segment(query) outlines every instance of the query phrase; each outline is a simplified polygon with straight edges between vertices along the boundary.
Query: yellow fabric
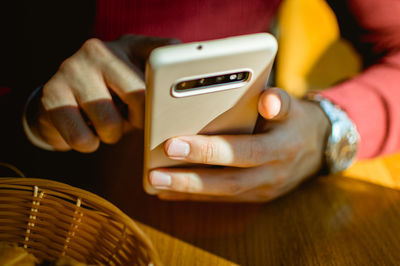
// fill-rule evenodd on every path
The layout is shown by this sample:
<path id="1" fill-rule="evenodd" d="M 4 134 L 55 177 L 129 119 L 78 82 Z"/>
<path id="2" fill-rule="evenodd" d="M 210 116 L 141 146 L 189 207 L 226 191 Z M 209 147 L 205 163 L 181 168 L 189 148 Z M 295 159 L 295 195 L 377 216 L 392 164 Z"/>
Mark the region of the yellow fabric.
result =
<path id="1" fill-rule="evenodd" d="M 340 38 L 340 34 L 335 14 L 324 0 L 286 0 L 282 3 L 278 20 L 279 50 L 277 61 L 277 85 L 286 90 L 293 96 L 301 97 L 310 89 L 323 89 L 356 75 L 361 69 L 361 61 L 359 56 L 349 43 Z M 358 179 L 393 188 L 400 189 L 400 154 L 357 162 L 353 166 L 343 173 L 344 176 Z"/>
<path id="2" fill-rule="evenodd" d="M 357 162 L 343 173 L 343 176 L 357 179 L 369 182 L 388 187 L 396 189 L 400 189 L 400 153 L 384 157 L 380 157 L 375 159 L 359 161 Z"/>
<path id="3" fill-rule="evenodd" d="M 348 43 L 340 38 L 340 33 L 335 14 L 324 0 L 287 0 L 282 3 L 278 20 L 279 30 L 279 53 L 277 61 L 277 85 L 283 88 L 293 95 L 300 97 L 309 89 L 319 89 L 331 86 L 337 82 L 353 76 L 358 73 L 361 68 L 361 63 L 359 57 Z"/>

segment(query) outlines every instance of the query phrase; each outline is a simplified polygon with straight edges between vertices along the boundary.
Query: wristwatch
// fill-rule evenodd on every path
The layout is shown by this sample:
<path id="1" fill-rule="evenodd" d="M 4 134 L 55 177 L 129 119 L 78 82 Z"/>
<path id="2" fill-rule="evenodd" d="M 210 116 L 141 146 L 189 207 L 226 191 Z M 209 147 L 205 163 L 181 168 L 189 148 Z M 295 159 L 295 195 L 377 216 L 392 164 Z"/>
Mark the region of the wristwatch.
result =
<path id="1" fill-rule="evenodd" d="M 336 173 L 345 170 L 351 165 L 355 158 L 360 140 L 360 136 L 355 125 L 343 110 L 324 97 L 317 93 L 308 93 L 304 99 L 317 103 L 323 111 L 330 122 L 331 126 L 331 130 L 326 144 L 325 153 L 325 163 L 330 173 Z"/>

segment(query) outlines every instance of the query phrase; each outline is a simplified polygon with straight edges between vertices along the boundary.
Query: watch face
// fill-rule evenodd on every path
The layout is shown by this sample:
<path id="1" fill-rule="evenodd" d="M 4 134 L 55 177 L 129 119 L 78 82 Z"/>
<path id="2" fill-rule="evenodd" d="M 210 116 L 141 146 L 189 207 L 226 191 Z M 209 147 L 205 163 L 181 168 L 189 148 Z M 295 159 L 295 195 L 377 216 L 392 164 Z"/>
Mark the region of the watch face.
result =
<path id="1" fill-rule="evenodd" d="M 322 96 L 317 94 L 307 94 L 306 99 L 319 103 L 320 106 L 329 120 L 331 125 L 331 132 L 326 146 L 325 155 L 326 162 L 329 168 L 332 173 L 342 171 L 349 167 L 355 158 L 358 148 L 358 144 L 360 137 L 354 124 L 344 111 Z"/>
<path id="2" fill-rule="evenodd" d="M 358 147 L 358 134 L 355 128 L 352 124 L 350 120 L 346 121 L 338 121 L 332 125 L 332 134 L 329 139 L 328 143 L 327 152 L 327 158 L 330 162 L 331 170 L 333 172 L 337 172 L 342 171 L 349 167 L 353 161 L 356 155 Z"/>
<path id="3" fill-rule="evenodd" d="M 338 158 L 343 166 L 343 170 L 347 168 L 350 165 L 354 158 L 356 154 L 357 150 L 357 146 L 356 146 L 353 144 L 349 143 L 349 142 L 347 138 L 342 138 L 340 142 L 338 144 L 339 153 L 338 154 Z"/>

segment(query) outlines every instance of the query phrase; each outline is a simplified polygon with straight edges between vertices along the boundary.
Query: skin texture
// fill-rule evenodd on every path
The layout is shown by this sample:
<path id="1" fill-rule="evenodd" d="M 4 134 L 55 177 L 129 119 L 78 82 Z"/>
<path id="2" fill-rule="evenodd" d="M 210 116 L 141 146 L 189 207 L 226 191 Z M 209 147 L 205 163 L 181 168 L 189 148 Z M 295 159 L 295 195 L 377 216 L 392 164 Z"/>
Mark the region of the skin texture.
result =
<path id="1" fill-rule="evenodd" d="M 271 87 L 260 95 L 258 109 L 260 115 L 255 134 L 250 135 L 208 136 L 182 136 L 168 140 L 165 144 L 165 152 L 172 159 L 218 167 L 203 167 L 179 169 L 155 169 L 149 173 L 149 183 L 159 190 L 158 198 L 166 200 L 235 201 L 266 202 L 282 195 L 293 189 L 308 177 L 317 172 L 322 164 L 324 147 L 329 128 L 329 122 L 317 104 L 292 98 L 283 90 Z M 57 150 L 63 151 L 72 149 L 82 152 L 94 152 L 99 146 L 100 142 L 115 143 L 122 137 L 124 133 L 135 127 L 139 128 L 143 127 L 144 97 L 143 67 L 147 57 L 155 47 L 176 43 L 174 39 L 163 39 L 129 35 L 106 44 L 96 39 L 89 40 L 73 55 L 62 63 L 57 73 L 45 84 L 38 118 L 35 124 L 37 134 Z M 127 119 L 123 118 L 111 94 L 115 94 L 128 106 Z"/>
<path id="2" fill-rule="evenodd" d="M 315 173 L 320 169 L 323 158 L 323 149 L 329 129 L 329 122 L 318 106 L 313 103 L 294 99 L 278 88 L 267 89 L 259 98 L 259 111 L 261 115 L 258 126 L 258 133 L 252 135 L 222 136 L 184 136 L 168 140 L 165 144 L 165 153 L 174 159 L 201 164 L 227 166 L 220 168 L 158 169 L 151 171 L 149 178 L 151 184 L 162 191 L 157 196 L 162 199 L 169 200 L 233 201 L 262 202 L 269 201 L 292 190 L 308 177 Z"/>
<path id="3" fill-rule="evenodd" d="M 176 43 L 176 39 L 158 38 L 150 38 L 142 36 L 136 36 L 128 35 L 108 44 L 96 39 L 91 39 L 85 42 L 77 52 L 61 64 L 56 74 L 44 85 L 39 116 L 35 124 L 38 134 L 56 150 L 64 151 L 72 149 L 86 153 L 95 151 L 99 146 L 100 141 L 111 144 L 117 142 L 124 133 L 135 127 L 140 129 L 143 125 L 144 109 L 144 93 L 145 85 L 143 81 L 143 72 L 141 68 L 150 52 L 156 47 Z M 123 119 L 112 98 L 112 94 L 117 95 L 128 107 L 127 122 Z M 89 127 L 87 119 L 94 128 L 96 135 Z"/>

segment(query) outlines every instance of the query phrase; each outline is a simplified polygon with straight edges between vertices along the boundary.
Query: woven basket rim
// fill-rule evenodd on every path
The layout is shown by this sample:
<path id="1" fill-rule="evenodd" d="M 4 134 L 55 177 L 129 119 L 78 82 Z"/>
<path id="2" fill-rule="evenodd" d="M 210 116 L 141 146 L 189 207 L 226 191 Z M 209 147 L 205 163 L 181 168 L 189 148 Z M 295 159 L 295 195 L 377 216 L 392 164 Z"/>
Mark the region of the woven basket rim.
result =
<path id="1" fill-rule="evenodd" d="M 35 186 L 44 191 L 50 192 L 61 193 L 73 196 L 73 199 L 80 198 L 84 205 L 88 203 L 92 203 L 99 207 L 96 211 L 101 211 L 119 221 L 132 230 L 148 248 L 150 256 L 154 265 L 162 265 L 161 261 L 151 241 L 148 237 L 130 217 L 113 204 L 107 200 L 89 191 L 56 181 L 47 179 L 23 177 L 0 177 L 0 189 L 15 188 L 16 186 L 34 189 Z"/>

